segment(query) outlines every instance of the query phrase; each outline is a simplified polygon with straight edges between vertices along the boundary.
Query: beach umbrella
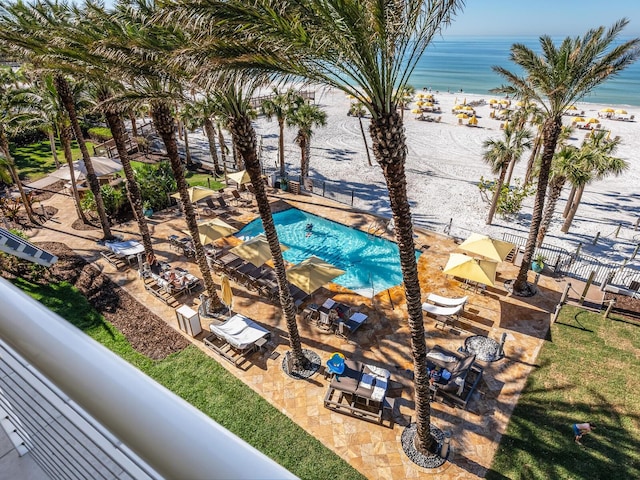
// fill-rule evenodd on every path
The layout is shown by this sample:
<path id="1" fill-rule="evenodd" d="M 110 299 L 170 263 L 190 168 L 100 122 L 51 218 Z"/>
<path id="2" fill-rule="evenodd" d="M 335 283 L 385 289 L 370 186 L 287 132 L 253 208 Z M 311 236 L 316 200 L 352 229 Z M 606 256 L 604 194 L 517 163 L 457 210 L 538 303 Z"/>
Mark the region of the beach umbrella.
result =
<path id="1" fill-rule="evenodd" d="M 215 195 L 217 192 L 211 189 L 204 187 L 198 186 L 194 186 L 187 189 L 189 198 L 191 203 L 194 203 L 205 198 Z M 177 192 L 173 194 L 172 193 L 171 197 L 176 199 L 181 200 L 180 193 L 181 192 Z"/>
<path id="2" fill-rule="evenodd" d="M 214 219 L 198 224 L 198 230 L 201 243 L 204 245 L 211 243 L 219 239 L 237 232 L 238 230 L 225 222 L 215 217 Z M 189 234 L 189 230 L 183 230 L 183 232 Z"/>
<path id="3" fill-rule="evenodd" d="M 615 113 L 620 114 L 625 114 L 629 113 L 625 110 L 623 109 L 622 109 L 615 110 Z"/>
<path id="4" fill-rule="evenodd" d="M 246 170 L 240 170 L 242 171 L 235 172 L 227 175 L 228 177 L 239 185 L 242 185 L 251 182 L 251 178 Z"/>
<path id="5" fill-rule="evenodd" d="M 470 106 L 464 106 L 460 109 L 462 110 L 467 111 L 473 111 L 474 109 Z"/>
<path id="6" fill-rule="evenodd" d="M 574 105 L 570 105 L 572 106 L 567 107 L 567 110 L 574 111 L 578 110 L 576 109 L 578 108 Z"/>
<path id="7" fill-rule="evenodd" d="M 250 262 L 256 266 L 261 266 L 272 257 L 269 244 L 264 233 L 257 236 L 246 241 L 240 245 L 231 249 L 230 252 Z M 280 245 L 281 250 L 284 251 L 288 250 L 288 246 Z"/>
<path id="8" fill-rule="evenodd" d="M 421 99 L 424 98 L 425 98 L 425 94 L 421 93 L 420 93 L 416 96 Z"/>
<path id="9" fill-rule="evenodd" d="M 229 311 L 229 315 L 231 315 L 231 311 L 233 306 L 233 294 L 228 276 L 224 273 L 221 277 L 221 301 L 228 307 Z"/>
<path id="10" fill-rule="evenodd" d="M 461 105 L 453 105 L 455 106 L 451 109 L 455 110 L 459 110 L 463 108 L 463 106 Z"/>
<path id="11" fill-rule="evenodd" d="M 421 101 L 417 101 L 419 102 L 416 102 L 416 104 L 418 107 L 422 107 L 423 106 L 425 102 Z"/>
<path id="12" fill-rule="evenodd" d="M 500 111 L 499 111 L 498 115 L 502 115 L 501 116 L 505 115 L 509 115 L 511 112 L 510 110 L 504 109 Z"/>
<path id="13" fill-rule="evenodd" d="M 586 120 L 582 117 L 575 117 L 573 121 L 579 123 L 583 122 Z"/>
<path id="14" fill-rule="evenodd" d="M 477 125 L 478 123 L 478 121 L 475 115 L 473 115 L 469 120 L 468 124 L 471 125 Z"/>
<path id="15" fill-rule="evenodd" d="M 486 235 L 472 233 L 458 248 L 464 251 L 485 257 L 485 258 L 496 261 L 503 261 L 516 245 L 509 242 L 494 239 Z"/>
<path id="16" fill-rule="evenodd" d="M 290 282 L 309 294 L 313 293 L 327 283 L 346 272 L 338 268 L 331 264 L 326 262 L 315 256 L 311 256 L 300 263 L 295 265 L 287 270 L 287 277 Z"/>
<path id="17" fill-rule="evenodd" d="M 510 101 L 505 99 L 503 99 L 499 101 L 500 104 L 509 105 L 510 103 Z"/>
<path id="18" fill-rule="evenodd" d="M 412 109 L 411 112 L 413 114 L 418 114 L 423 112 L 418 108 L 414 108 L 416 109 Z"/>
<path id="19" fill-rule="evenodd" d="M 424 105 L 422 106 L 428 107 L 432 107 L 435 105 L 431 102 L 424 102 Z"/>
<path id="20" fill-rule="evenodd" d="M 479 260 L 463 254 L 451 253 L 446 265 L 443 270 L 443 273 L 481 284 L 493 286 L 495 282 L 495 278 L 497 262 L 486 260 Z"/>
<path id="21" fill-rule="evenodd" d="M 428 99 L 432 99 L 434 98 L 432 94 L 428 94 L 424 96 L 426 97 L 424 98 Z"/>
<path id="22" fill-rule="evenodd" d="M 498 100 L 496 99 L 490 99 L 489 102 L 489 104 L 494 104 L 498 103 Z"/>
<path id="23" fill-rule="evenodd" d="M 616 111 L 612 108 L 604 108 L 600 110 L 600 112 L 607 113 L 613 113 Z"/>
<path id="24" fill-rule="evenodd" d="M 456 115 L 457 118 L 462 119 L 467 119 L 470 117 L 465 113 L 460 113 Z"/>
<path id="25" fill-rule="evenodd" d="M 112 159 L 107 157 L 90 157 L 97 177 L 101 177 L 109 175 L 124 169 L 119 160 Z M 78 160 L 72 163 L 76 179 L 85 179 L 87 171 L 83 160 Z M 70 180 L 69 165 L 64 165 L 54 172 L 49 175 L 64 180 Z"/>
<path id="26" fill-rule="evenodd" d="M 600 121 L 598 119 L 594 118 L 589 118 L 587 121 L 587 123 L 600 123 Z"/>

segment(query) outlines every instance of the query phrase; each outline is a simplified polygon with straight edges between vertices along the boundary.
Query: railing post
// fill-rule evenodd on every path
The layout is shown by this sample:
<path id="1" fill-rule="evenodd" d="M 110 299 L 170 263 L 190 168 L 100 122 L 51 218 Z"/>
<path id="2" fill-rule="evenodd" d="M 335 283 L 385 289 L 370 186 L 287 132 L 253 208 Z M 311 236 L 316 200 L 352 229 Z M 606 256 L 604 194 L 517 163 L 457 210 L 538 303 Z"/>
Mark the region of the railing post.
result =
<path id="1" fill-rule="evenodd" d="M 581 305 L 583 304 L 589 289 L 592 283 L 596 273 L 595 271 L 592 271 L 588 279 L 582 294 L 579 302 Z"/>
<path id="2" fill-rule="evenodd" d="M 597 232 L 597 233 L 592 243 L 594 245 L 596 245 L 598 241 L 600 236 L 600 232 Z"/>
<path id="3" fill-rule="evenodd" d="M 326 182 L 324 181 L 323 180 L 322 189 L 322 196 L 325 197 L 326 186 Z"/>
<path id="4" fill-rule="evenodd" d="M 636 256 L 640 248 L 640 243 L 638 243 L 635 248 L 629 260 L 633 260 Z"/>
<path id="5" fill-rule="evenodd" d="M 620 234 L 620 230 L 622 226 L 622 225 L 623 224 L 619 223 L 614 235 L 614 238 L 618 238 L 619 232 Z"/>
<path id="6" fill-rule="evenodd" d="M 567 283 L 565 286 L 565 287 L 560 300 L 560 304 L 562 304 L 566 303 L 568 296 L 569 291 L 571 287 L 571 283 Z"/>
<path id="7" fill-rule="evenodd" d="M 608 318 L 611 310 L 616 301 L 615 299 L 610 299 L 609 302 L 609 304 L 604 314 L 604 318 Z"/>
<path id="8" fill-rule="evenodd" d="M 634 231 L 637 231 L 640 225 L 640 218 L 639 216 L 636 220 L 634 228 Z"/>
<path id="9" fill-rule="evenodd" d="M 351 193 L 351 207 L 353 207 L 354 199 L 354 191 L 352 188 Z"/>
<path id="10" fill-rule="evenodd" d="M 554 313 L 552 315 L 551 320 L 551 324 L 553 325 L 557 319 L 560 311 L 562 307 L 562 304 L 560 303 L 556 305 Z"/>

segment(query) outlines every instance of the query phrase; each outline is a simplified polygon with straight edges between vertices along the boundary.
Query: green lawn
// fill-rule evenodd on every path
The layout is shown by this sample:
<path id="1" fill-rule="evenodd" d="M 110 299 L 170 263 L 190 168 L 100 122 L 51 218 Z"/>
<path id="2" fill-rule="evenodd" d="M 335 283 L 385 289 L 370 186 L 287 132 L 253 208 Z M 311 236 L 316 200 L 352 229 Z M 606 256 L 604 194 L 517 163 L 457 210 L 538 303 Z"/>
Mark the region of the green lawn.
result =
<path id="1" fill-rule="evenodd" d="M 45 286 L 18 279 L 15 284 L 49 308 L 80 328 L 93 338 L 199 409 L 229 430 L 301 478 L 306 479 L 364 479 L 362 475 L 298 426 L 221 366 L 213 359 L 192 346 L 161 361 L 153 361 L 134 351 L 123 336 L 92 308 L 78 290 L 67 283 L 51 284 Z"/>
<path id="2" fill-rule="evenodd" d="M 537 361 L 538 368 L 530 376 L 512 416 L 487 479 L 635 479 L 640 478 L 640 324 L 618 318 L 606 319 L 601 315 L 565 306 L 550 333 L 550 337 L 543 347 Z M 574 442 L 571 425 L 578 422 L 590 422 L 598 425 L 594 433 L 583 436 L 582 447 Z"/>
<path id="3" fill-rule="evenodd" d="M 45 176 L 55 170 L 55 165 L 48 140 L 21 147 L 12 146 L 11 153 L 17 166 L 20 176 L 23 181 L 34 181 Z M 72 144 L 72 156 L 74 160 L 81 158 L 81 153 L 75 141 Z M 61 164 L 66 164 L 63 151 L 58 143 L 57 147 L 58 159 Z M 90 142 L 86 142 L 90 154 L 93 154 L 93 144 Z"/>

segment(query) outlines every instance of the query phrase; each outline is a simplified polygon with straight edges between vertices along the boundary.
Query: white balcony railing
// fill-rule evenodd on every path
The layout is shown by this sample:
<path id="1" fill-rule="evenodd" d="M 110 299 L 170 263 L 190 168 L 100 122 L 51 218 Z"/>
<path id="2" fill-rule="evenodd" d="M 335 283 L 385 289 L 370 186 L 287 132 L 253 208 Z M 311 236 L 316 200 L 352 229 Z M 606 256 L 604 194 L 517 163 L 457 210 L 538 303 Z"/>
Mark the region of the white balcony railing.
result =
<path id="1" fill-rule="evenodd" d="M 291 473 L 213 421 L 208 417 L 94 341 L 79 330 L 4 280 L 0 279 L 0 415 L 3 425 L 12 425 L 10 436 L 23 452 L 28 450 L 41 468 L 53 478 L 159 478 L 184 479 L 295 479 Z"/>

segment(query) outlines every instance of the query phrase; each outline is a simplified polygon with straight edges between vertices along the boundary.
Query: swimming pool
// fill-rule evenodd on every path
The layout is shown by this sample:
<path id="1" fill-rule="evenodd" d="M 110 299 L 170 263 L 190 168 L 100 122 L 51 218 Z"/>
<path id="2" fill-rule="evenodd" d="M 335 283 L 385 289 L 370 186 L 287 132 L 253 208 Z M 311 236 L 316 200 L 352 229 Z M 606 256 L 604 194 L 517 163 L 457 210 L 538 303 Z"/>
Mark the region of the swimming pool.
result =
<path id="1" fill-rule="evenodd" d="M 282 253 L 286 261 L 297 264 L 313 254 L 347 272 L 336 278 L 334 282 L 360 294 L 369 297 L 389 288 L 402 283 L 398 246 L 392 242 L 297 209 L 293 208 L 272 214 L 280 242 L 290 248 Z M 261 219 L 256 219 L 234 235 L 244 240 L 252 238 L 264 232 Z M 307 224 L 313 224 L 311 234 L 307 235 Z M 417 251 L 416 258 L 421 254 Z"/>

